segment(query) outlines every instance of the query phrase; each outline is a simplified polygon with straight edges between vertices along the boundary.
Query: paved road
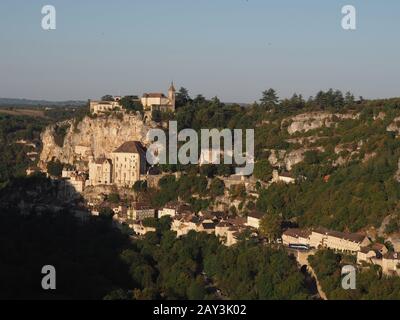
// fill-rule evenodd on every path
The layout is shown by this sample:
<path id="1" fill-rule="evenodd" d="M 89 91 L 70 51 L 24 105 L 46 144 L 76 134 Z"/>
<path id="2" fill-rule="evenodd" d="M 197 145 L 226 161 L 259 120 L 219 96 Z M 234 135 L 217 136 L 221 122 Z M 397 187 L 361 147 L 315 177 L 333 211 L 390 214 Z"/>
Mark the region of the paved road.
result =
<path id="1" fill-rule="evenodd" d="M 318 250 L 300 251 L 292 249 L 287 249 L 289 253 L 293 254 L 296 258 L 297 261 L 300 266 L 301 267 L 306 266 L 307 271 L 310 273 L 315 280 L 318 293 L 322 300 L 328 300 L 326 295 L 321 286 L 316 275 L 316 274 L 310 265 L 308 261 L 308 257 L 315 254 Z"/>

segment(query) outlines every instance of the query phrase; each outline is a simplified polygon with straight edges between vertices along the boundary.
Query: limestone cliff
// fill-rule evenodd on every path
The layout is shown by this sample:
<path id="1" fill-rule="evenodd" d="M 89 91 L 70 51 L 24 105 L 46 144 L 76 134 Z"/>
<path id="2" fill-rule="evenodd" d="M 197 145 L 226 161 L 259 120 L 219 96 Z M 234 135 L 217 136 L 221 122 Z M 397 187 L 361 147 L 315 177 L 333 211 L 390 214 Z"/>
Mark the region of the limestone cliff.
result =
<path id="1" fill-rule="evenodd" d="M 103 155 L 107 156 L 124 142 L 135 140 L 141 141 L 146 144 L 146 136 L 147 132 L 154 124 L 145 124 L 140 115 L 124 114 L 111 114 L 93 118 L 91 117 L 86 117 L 78 123 L 73 120 L 61 123 L 67 129 L 61 147 L 59 142 L 56 142 L 56 129 L 60 124 L 50 126 L 45 129 L 41 136 L 43 147 L 40 157 L 39 165 L 42 169 L 46 167 L 46 162 L 50 161 L 54 158 L 59 160 L 63 163 L 69 164 L 84 163 L 88 161 L 89 156 L 99 157 Z"/>
<path id="2" fill-rule="evenodd" d="M 302 148 L 295 150 L 291 151 L 283 150 L 270 150 L 270 155 L 268 159 L 271 165 L 275 167 L 279 166 L 286 169 L 286 170 L 291 171 L 295 165 L 304 161 L 306 151 L 313 151 L 324 152 L 324 149 L 321 147 L 316 147 L 314 148 Z"/>
<path id="3" fill-rule="evenodd" d="M 303 133 L 326 126 L 329 127 L 339 120 L 356 119 L 360 116 L 357 114 L 341 114 L 337 113 L 335 114 L 327 112 L 311 112 L 309 113 L 300 114 L 288 119 L 285 119 L 282 123 L 283 126 L 287 126 L 288 134 L 292 135 L 298 132 L 303 132 Z"/>

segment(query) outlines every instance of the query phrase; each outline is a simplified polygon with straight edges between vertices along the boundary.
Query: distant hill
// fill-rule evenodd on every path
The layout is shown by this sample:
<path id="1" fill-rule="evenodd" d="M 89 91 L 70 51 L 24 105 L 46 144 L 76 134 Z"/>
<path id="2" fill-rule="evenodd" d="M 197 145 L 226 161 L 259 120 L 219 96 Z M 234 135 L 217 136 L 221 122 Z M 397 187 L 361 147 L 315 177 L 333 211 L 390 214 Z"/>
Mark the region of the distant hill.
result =
<path id="1" fill-rule="evenodd" d="M 16 106 L 14 107 L 23 106 L 56 106 L 80 106 L 86 104 L 86 101 L 71 100 L 69 101 L 58 101 L 36 100 L 22 99 L 6 98 L 0 98 L 0 106 Z"/>

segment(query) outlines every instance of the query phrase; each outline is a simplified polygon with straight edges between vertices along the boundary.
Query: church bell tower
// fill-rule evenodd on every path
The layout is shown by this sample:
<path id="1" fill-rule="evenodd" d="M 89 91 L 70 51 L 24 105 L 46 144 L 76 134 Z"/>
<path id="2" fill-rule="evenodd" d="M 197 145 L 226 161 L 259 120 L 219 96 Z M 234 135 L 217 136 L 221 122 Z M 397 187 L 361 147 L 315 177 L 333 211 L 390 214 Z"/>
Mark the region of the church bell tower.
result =
<path id="1" fill-rule="evenodd" d="M 175 112 L 176 93 L 176 90 L 174 86 L 173 82 L 171 82 L 171 85 L 168 91 L 168 96 L 172 110 L 171 111 Z"/>

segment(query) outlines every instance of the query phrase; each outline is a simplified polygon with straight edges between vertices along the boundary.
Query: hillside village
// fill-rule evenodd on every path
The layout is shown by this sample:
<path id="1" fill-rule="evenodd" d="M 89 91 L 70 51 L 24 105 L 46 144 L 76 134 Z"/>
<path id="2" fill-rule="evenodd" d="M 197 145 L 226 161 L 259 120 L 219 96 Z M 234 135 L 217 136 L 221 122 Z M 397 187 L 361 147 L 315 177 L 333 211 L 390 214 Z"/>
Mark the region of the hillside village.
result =
<path id="1" fill-rule="evenodd" d="M 296 165 L 306 162 L 311 152 L 324 154 L 326 148 L 317 144 L 322 138 L 310 133 L 337 127 L 339 121 L 352 121 L 360 118 L 360 113 L 339 113 L 317 112 L 296 115 L 281 122 L 281 129 L 287 130 L 288 136 L 287 143 L 302 147 L 283 150 L 268 149 L 268 166 L 262 168 L 269 172 L 266 179 L 228 174 L 218 175 L 224 190 L 213 197 L 209 206 L 194 209 L 192 204 L 182 198 L 155 206 L 146 195 L 147 188 L 158 189 L 163 180 L 171 177 L 170 173 L 161 171 L 147 165 L 145 156 L 147 144 L 146 133 L 150 128 L 165 127 L 162 123 L 153 122 L 154 112 L 161 112 L 171 118 L 176 111 L 176 90 L 172 83 L 166 95 L 159 93 L 145 93 L 141 98 L 129 97 L 130 104 L 142 107 L 142 112 L 125 109 L 121 103 L 123 97 L 108 97 L 106 101 L 89 101 L 90 114 L 78 122 L 72 120 L 48 127 L 42 135 L 42 148 L 37 167 L 27 169 L 27 176 L 41 171 L 59 182 L 59 197 L 71 205 L 75 203 L 82 219 L 86 214 L 97 216 L 110 213 L 117 228 L 128 227 L 134 236 L 141 237 L 156 230 L 150 220 L 170 218 L 172 230 L 178 238 L 186 236 L 191 231 L 216 235 L 224 245 L 231 247 L 243 239 L 252 239 L 262 244 L 284 246 L 291 250 L 311 252 L 325 248 L 355 256 L 358 266 L 379 265 L 385 275 L 400 275 L 400 245 L 395 238 L 390 238 L 392 247 L 376 241 L 378 237 L 365 230 L 355 233 L 334 231 L 314 226 L 301 229 L 296 228 L 296 223 L 288 223 L 277 236 L 266 236 L 262 226 L 265 212 L 248 204 L 259 199 L 261 188 L 265 190 L 274 185 L 291 187 L 307 180 L 306 174 L 295 174 Z M 349 161 L 362 153 L 365 161 L 376 156 L 376 153 L 364 153 L 363 142 L 359 141 L 358 145 L 338 144 L 334 151 L 337 156 L 332 162 L 333 167 L 343 166 Z M 47 170 L 56 160 L 62 167 L 60 178 L 56 178 Z M 57 130 L 65 125 L 64 143 L 56 143 Z M 387 126 L 387 132 L 397 132 L 397 117 Z M 374 117 L 374 121 L 383 121 L 385 114 L 381 112 Z M 327 173 L 323 177 L 323 183 L 330 183 L 331 175 Z M 246 198 L 231 196 L 235 192 L 245 192 Z M 181 179 L 181 172 L 174 172 L 172 178 Z M 261 125 L 267 126 L 271 123 L 267 121 Z M 215 180 L 209 179 L 208 184 Z"/>

